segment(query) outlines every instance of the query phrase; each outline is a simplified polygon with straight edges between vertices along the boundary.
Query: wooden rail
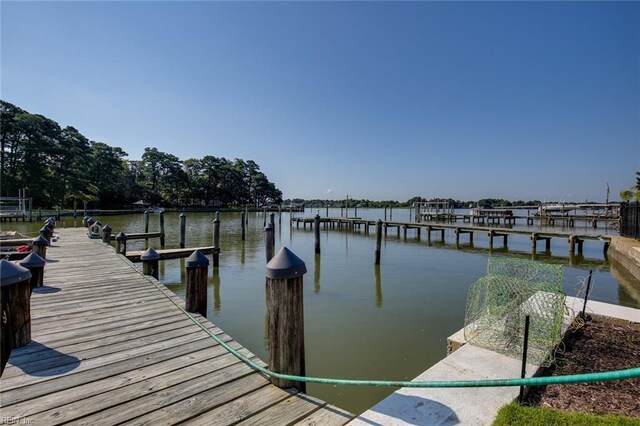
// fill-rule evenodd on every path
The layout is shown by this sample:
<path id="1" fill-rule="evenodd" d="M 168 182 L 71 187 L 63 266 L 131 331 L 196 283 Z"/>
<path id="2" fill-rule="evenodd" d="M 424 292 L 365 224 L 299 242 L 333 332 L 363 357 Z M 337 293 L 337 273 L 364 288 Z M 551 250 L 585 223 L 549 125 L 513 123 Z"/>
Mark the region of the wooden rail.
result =
<path id="1" fill-rule="evenodd" d="M 175 424 L 188 421 L 192 424 L 229 424 L 243 421 L 258 424 L 344 424 L 352 418 L 351 414 L 302 393 L 280 389 L 229 353 L 190 320 L 173 302 L 184 307 L 184 302 L 151 277 L 145 277 L 126 259 L 98 240 L 88 239 L 85 228 L 59 230 L 62 240 L 48 252 L 44 275 L 44 287 L 34 290 L 31 298 L 32 342 L 13 351 L 0 381 L 3 420 L 8 423 L 54 425 L 70 422 L 88 424 L 116 424 L 124 422 L 131 424 Z M 193 314 L 201 324 L 247 356 L 259 362 L 256 357 L 204 317 Z"/>

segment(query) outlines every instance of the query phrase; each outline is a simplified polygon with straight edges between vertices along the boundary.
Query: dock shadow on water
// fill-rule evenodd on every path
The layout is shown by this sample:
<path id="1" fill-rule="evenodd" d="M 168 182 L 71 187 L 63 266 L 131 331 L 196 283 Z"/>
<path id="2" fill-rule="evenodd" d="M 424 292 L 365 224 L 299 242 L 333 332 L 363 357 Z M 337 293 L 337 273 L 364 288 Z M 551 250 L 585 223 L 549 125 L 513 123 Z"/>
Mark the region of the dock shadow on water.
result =
<path id="1" fill-rule="evenodd" d="M 32 376 L 45 377 L 60 375 L 70 372 L 80 366 L 81 360 L 71 355 L 65 354 L 36 341 L 32 341 L 27 345 L 14 351 L 9 359 L 8 364 L 12 365 L 20 369 L 24 373 Z"/>

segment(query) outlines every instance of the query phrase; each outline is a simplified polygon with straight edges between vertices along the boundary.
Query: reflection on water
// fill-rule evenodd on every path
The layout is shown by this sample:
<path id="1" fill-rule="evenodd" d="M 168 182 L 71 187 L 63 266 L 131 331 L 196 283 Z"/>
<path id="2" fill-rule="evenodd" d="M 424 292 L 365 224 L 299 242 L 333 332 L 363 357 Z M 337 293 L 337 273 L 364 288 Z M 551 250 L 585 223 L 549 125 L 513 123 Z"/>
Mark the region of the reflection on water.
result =
<path id="1" fill-rule="evenodd" d="M 510 235 L 508 251 L 498 243 L 491 251 L 486 233 L 478 233 L 470 245 L 465 234 L 456 248 L 454 230 L 432 232 L 431 236 L 418 238 L 416 230 L 409 230 L 405 239 L 392 229 L 383 241 L 380 266 L 374 266 L 375 232 L 366 233 L 364 229 L 321 229 L 322 253 L 314 254 L 314 233 L 308 226 L 306 230 L 290 226 L 289 213 L 275 217 L 276 252 L 285 245 L 307 263 L 308 274 L 304 278 L 305 337 L 307 374 L 315 376 L 370 379 L 410 380 L 443 358 L 446 352 L 446 338 L 463 327 L 466 298 L 469 286 L 486 273 L 488 256 L 531 257 L 531 241 L 528 235 Z M 220 232 L 220 269 L 210 268 L 208 318 L 262 359 L 267 360 L 265 336 L 265 290 L 264 213 L 247 214 L 245 241 L 241 237 L 241 213 L 222 213 Z M 565 291 L 570 295 L 576 295 L 579 278 L 594 270 L 593 298 L 600 301 L 640 308 L 640 283 L 632 277 L 625 276 L 613 262 L 610 267 L 602 252 L 602 241 L 585 241 L 583 254 L 569 257 L 566 239 L 553 239 L 549 251 L 539 250 L 534 257 L 539 261 L 565 265 Z M 307 389 L 310 394 L 356 413 L 369 408 L 393 390 L 382 388 L 341 388 L 310 384 Z M 187 213 L 187 246 L 205 246 L 212 244 L 214 213 Z M 184 258 L 160 262 L 160 281 L 178 295 L 184 297 Z M 143 232 L 143 215 L 97 217 L 102 223 L 111 225 L 115 232 Z M 179 233 L 178 213 L 165 213 L 166 248 L 178 247 Z M 129 241 L 129 250 L 141 250 L 150 246 L 158 249 L 159 239 Z M 358 209 L 358 215 L 368 219 L 384 218 L 384 209 Z M 12 223 L 20 233 L 38 234 L 39 224 Z M 408 221 L 409 210 L 393 209 L 393 220 Z M 150 215 L 150 232 L 159 230 L 159 215 Z M 329 216 L 339 216 L 341 209 L 329 209 Z M 66 218 L 67 226 L 72 226 L 72 218 Z"/>

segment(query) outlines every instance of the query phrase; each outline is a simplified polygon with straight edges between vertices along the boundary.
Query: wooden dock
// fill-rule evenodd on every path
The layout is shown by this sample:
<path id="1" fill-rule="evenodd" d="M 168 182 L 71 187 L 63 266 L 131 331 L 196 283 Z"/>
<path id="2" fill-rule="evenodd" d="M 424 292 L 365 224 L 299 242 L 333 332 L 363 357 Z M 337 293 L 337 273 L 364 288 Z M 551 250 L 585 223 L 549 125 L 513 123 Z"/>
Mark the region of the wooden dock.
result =
<path id="1" fill-rule="evenodd" d="M 88 239 L 84 228 L 58 230 L 61 239 L 48 250 L 43 287 L 34 290 L 31 298 L 32 342 L 13 351 L 0 381 L 1 416 L 5 423 L 54 425 L 63 423 L 84 424 L 259 424 L 342 425 L 352 418 L 351 414 L 310 396 L 276 387 L 264 376 L 243 363 L 210 338 L 207 333 L 189 319 L 171 300 L 184 307 L 184 302 L 151 277 L 144 276 L 126 259 L 98 240 Z M 255 356 L 206 319 L 196 314 L 192 314 L 204 326 L 240 352 L 258 362 Z"/>

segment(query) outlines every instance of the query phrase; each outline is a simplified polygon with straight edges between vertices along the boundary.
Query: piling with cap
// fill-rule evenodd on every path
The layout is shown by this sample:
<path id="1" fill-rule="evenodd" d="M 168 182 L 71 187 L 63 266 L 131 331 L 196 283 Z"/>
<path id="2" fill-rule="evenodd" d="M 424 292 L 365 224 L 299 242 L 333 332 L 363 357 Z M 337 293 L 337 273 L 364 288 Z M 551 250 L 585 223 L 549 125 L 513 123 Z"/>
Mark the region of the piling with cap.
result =
<path id="1" fill-rule="evenodd" d="M 159 264 L 160 256 L 153 248 L 149 248 L 141 254 L 140 258 L 142 262 L 144 275 L 152 276 L 157 279 L 159 279 Z"/>
<path id="2" fill-rule="evenodd" d="M 273 227 L 270 223 L 265 226 L 264 230 L 265 240 L 265 247 L 266 261 L 267 263 L 273 258 L 274 254 L 274 231 Z"/>
<path id="3" fill-rule="evenodd" d="M 266 290 L 269 366 L 272 371 L 284 374 L 305 376 L 304 323 L 303 296 L 303 276 L 307 271 L 305 263 L 287 248 L 283 247 L 273 259 L 266 266 Z M 272 383 L 282 388 L 294 387 L 303 392 L 305 391 L 305 382 L 278 379 L 271 377 Z"/>
<path id="4" fill-rule="evenodd" d="M 148 210 L 145 210 L 143 214 L 144 233 L 147 234 L 149 233 L 149 214 Z M 145 238 L 145 242 L 148 242 L 148 238 Z"/>
<path id="5" fill-rule="evenodd" d="M 186 230 L 186 216 L 184 212 L 179 215 L 180 231 L 180 240 L 179 245 L 180 243 L 180 248 L 185 248 Z"/>
<path id="6" fill-rule="evenodd" d="M 41 235 L 40 235 L 32 241 L 32 249 L 34 253 L 35 253 L 43 259 L 46 259 L 47 245 L 48 247 L 49 243 L 46 238 L 45 238 Z"/>
<path id="7" fill-rule="evenodd" d="M 186 275 L 186 311 L 191 312 L 198 313 L 206 318 L 207 304 L 207 287 L 208 269 L 209 261 L 205 255 L 196 249 L 185 261 Z"/>
<path id="8" fill-rule="evenodd" d="M 42 237 L 47 240 L 48 243 L 50 243 L 51 239 L 51 231 L 49 227 L 43 226 L 40 230 L 39 232 L 41 237 Z"/>
<path id="9" fill-rule="evenodd" d="M 219 261 L 220 239 L 220 212 L 216 212 L 214 221 L 213 222 L 213 245 L 214 249 L 213 258 L 213 267 L 215 268 L 219 267 Z"/>
<path id="10" fill-rule="evenodd" d="M 127 237 L 125 233 L 121 232 L 116 235 L 116 239 L 117 245 L 116 252 L 121 255 L 126 256 L 127 248 Z"/>
<path id="11" fill-rule="evenodd" d="M 29 270 L 31 274 L 30 285 L 30 289 L 32 290 L 35 288 L 43 286 L 43 279 L 44 267 L 46 263 L 44 259 L 39 256 L 35 253 L 31 253 L 19 262 L 20 266 L 21 266 Z"/>
<path id="12" fill-rule="evenodd" d="M 102 241 L 105 243 L 110 244 L 111 240 L 112 228 L 110 225 L 106 224 L 102 229 Z"/>
<path id="13" fill-rule="evenodd" d="M 0 292 L 1 314 L 0 328 L 2 341 L 1 343 L 0 376 L 8 360 L 12 349 L 21 347 L 29 343 L 31 339 L 31 328 L 30 307 L 31 285 L 30 287 L 31 271 L 21 266 L 3 259 L 0 263 Z"/>

